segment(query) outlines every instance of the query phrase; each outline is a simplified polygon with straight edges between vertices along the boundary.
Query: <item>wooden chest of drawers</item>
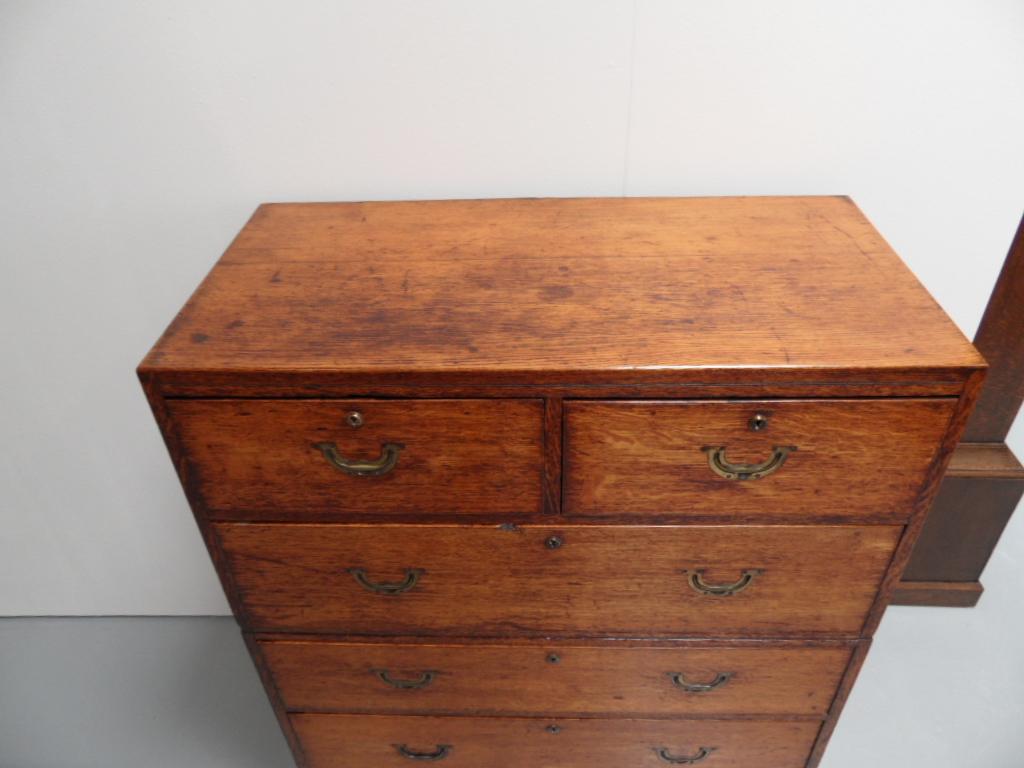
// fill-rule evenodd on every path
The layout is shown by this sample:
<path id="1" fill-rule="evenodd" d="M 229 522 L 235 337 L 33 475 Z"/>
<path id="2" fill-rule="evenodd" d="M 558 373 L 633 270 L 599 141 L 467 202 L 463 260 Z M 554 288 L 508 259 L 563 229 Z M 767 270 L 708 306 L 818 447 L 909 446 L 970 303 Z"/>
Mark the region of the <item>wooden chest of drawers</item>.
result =
<path id="1" fill-rule="evenodd" d="M 261 206 L 139 368 L 139 374 L 220 577 L 299 765 L 311 768 L 382 768 L 434 761 L 448 768 L 615 768 L 704 764 L 710 768 L 816 766 L 909 552 L 983 377 L 984 363 L 848 198 L 510 200 Z"/>

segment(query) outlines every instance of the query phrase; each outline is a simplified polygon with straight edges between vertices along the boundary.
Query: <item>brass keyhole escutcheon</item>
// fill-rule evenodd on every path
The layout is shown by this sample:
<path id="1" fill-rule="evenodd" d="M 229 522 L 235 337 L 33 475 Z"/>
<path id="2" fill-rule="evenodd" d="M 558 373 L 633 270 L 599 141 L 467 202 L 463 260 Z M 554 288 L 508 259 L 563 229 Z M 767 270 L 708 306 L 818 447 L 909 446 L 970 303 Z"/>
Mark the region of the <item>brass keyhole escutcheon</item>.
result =
<path id="1" fill-rule="evenodd" d="M 558 664 L 560 661 L 560 656 L 555 653 L 549 653 L 546 658 L 546 661 L 551 664 Z"/>
<path id="2" fill-rule="evenodd" d="M 362 426 L 364 422 L 364 418 L 361 412 L 357 411 L 351 411 L 346 416 L 345 420 L 348 425 L 353 428 L 358 428 Z"/>
<path id="3" fill-rule="evenodd" d="M 762 413 L 756 413 L 749 421 L 748 423 L 750 430 L 756 432 L 765 430 L 768 426 L 768 416 Z"/>
<path id="4" fill-rule="evenodd" d="M 560 536 L 554 535 L 549 537 L 545 540 L 545 544 L 546 548 L 553 550 L 561 548 L 564 544 L 563 540 Z"/>

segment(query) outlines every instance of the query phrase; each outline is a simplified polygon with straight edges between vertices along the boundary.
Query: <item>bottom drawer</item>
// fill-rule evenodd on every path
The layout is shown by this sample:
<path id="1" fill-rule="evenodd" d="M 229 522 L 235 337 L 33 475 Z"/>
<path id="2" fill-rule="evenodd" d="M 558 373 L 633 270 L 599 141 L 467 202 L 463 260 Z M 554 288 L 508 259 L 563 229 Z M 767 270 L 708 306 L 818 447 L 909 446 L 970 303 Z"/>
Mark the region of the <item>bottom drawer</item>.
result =
<path id="1" fill-rule="evenodd" d="M 593 643 L 583 645 L 571 642 L 491 643 L 336 642 L 323 640 L 282 638 L 260 640 L 260 650 L 288 710 L 390 714 L 589 715 L 645 716 L 686 715 L 788 715 L 825 716 L 853 648 L 847 644 L 771 643 L 701 644 L 689 643 Z"/>
<path id="2" fill-rule="evenodd" d="M 299 714 L 290 716 L 310 768 L 408 768 L 413 761 L 443 762 L 444 768 L 627 768 L 663 768 L 667 766 L 700 764 L 712 768 L 749 768 L 756 765 L 774 768 L 800 768 L 806 761 L 821 723 L 808 721 L 794 722 L 694 720 L 494 718 Z"/>

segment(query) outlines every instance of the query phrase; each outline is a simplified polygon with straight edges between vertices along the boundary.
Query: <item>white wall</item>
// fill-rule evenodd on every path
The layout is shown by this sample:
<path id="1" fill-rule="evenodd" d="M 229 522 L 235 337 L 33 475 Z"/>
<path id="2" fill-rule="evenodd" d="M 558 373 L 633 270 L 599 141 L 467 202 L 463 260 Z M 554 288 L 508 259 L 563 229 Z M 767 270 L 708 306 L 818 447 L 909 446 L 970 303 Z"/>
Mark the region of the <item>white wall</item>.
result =
<path id="1" fill-rule="evenodd" d="M 446 2 L 22 2 L 0 2 L 0 383 L 0 614 L 203 614 L 227 610 L 132 369 L 259 201 L 545 195 L 845 193 L 853 196 L 966 332 L 972 335 L 1024 203 L 1024 6 L 1015 0 L 805 2 L 529 0 Z M 1020 584 L 1024 528 L 1018 519 L 999 552 Z"/>

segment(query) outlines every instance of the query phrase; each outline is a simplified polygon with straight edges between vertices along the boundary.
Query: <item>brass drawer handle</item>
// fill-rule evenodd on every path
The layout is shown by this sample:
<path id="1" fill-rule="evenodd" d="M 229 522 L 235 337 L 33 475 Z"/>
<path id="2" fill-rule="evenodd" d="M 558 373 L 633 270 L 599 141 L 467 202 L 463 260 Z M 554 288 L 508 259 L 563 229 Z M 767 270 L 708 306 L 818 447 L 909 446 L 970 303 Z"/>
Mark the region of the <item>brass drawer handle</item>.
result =
<path id="1" fill-rule="evenodd" d="M 397 689 L 418 689 L 426 687 L 433 682 L 436 672 L 431 670 L 425 671 L 416 679 L 405 679 L 392 677 L 387 670 L 372 670 L 383 682 Z"/>
<path id="2" fill-rule="evenodd" d="M 773 446 L 772 454 L 766 461 L 756 464 L 734 463 L 727 460 L 725 456 L 726 446 L 706 446 L 701 449 L 707 454 L 709 467 L 716 474 L 728 480 L 737 480 L 741 481 L 761 479 L 779 470 L 785 462 L 789 454 L 797 450 L 796 446 Z"/>
<path id="3" fill-rule="evenodd" d="M 436 746 L 435 750 L 431 752 L 420 752 L 411 750 L 404 744 L 396 744 L 395 747 L 399 754 L 408 759 L 414 760 L 431 761 L 436 761 L 441 760 L 448 756 L 452 750 L 452 746 L 444 744 Z"/>
<path id="4" fill-rule="evenodd" d="M 684 571 L 688 576 L 688 582 L 692 589 L 701 594 L 722 597 L 732 596 L 741 592 L 751 584 L 755 577 L 762 573 L 757 569 L 748 569 L 743 571 L 740 579 L 731 584 L 708 584 L 703 579 L 703 570 Z"/>
<path id="5" fill-rule="evenodd" d="M 689 693 L 702 693 L 712 691 L 722 686 L 729 681 L 733 673 L 718 673 L 709 683 L 692 683 L 687 681 L 683 673 L 676 672 L 667 674 L 674 685 Z"/>
<path id="6" fill-rule="evenodd" d="M 703 761 L 717 748 L 713 747 L 700 747 L 695 754 L 687 756 L 677 756 L 672 754 L 668 748 L 664 747 L 654 747 L 654 750 L 660 759 L 665 762 L 678 765 L 691 765 Z"/>
<path id="7" fill-rule="evenodd" d="M 399 443 L 383 443 L 380 458 L 370 461 L 349 461 L 340 454 L 335 443 L 331 442 L 314 443 L 314 445 L 333 466 L 349 475 L 363 477 L 373 477 L 385 475 L 394 469 L 398 461 L 399 453 L 405 446 Z"/>
<path id="8" fill-rule="evenodd" d="M 406 569 L 405 578 L 400 582 L 374 582 L 368 578 L 364 569 L 358 568 L 352 568 L 347 570 L 363 588 L 371 592 L 387 595 L 397 595 L 412 589 L 417 583 L 423 573 L 423 569 Z"/>

